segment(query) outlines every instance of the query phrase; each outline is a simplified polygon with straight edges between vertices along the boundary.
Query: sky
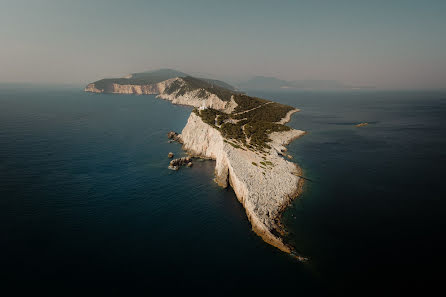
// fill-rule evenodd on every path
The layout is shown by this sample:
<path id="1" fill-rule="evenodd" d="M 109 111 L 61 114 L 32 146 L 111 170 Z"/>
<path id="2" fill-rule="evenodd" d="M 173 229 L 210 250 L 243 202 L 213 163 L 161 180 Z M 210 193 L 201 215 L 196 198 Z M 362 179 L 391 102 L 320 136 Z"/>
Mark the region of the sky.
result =
<path id="1" fill-rule="evenodd" d="M 0 82 L 58 83 L 80 85 L 105 77 L 112 77 L 158 68 L 172 68 L 190 73 L 210 76 L 231 81 L 243 80 L 255 75 L 271 76 L 287 80 L 336 80 L 349 85 L 373 86 L 379 89 L 446 89 L 446 1 L 442 0 L 332 1 L 280 1 L 244 0 L 207 1 L 93 0 L 0 0 Z"/>

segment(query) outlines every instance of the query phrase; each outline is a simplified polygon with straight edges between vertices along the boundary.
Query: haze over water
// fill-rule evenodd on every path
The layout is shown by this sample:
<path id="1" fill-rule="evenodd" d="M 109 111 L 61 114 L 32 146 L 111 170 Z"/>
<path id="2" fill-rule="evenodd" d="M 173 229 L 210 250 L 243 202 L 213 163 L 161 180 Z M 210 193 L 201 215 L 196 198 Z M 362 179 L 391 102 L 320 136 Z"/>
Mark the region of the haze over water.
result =
<path id="1" fill-rule="evenodd" d="M 230 189 L 221 189 L 212 181 L 214 161 L 195 161 L 193 167 L 174 172 L 167 169 L 169 151 L 182 155 L 180 144 L 167 143 L 166 133 L 171 130 L 182 131 L 191 109 L 148 96 L 96 95 L 82 92 L 81 88 L 45 87 L 26 87 L 15 85 L 0 85 L 0 215 L 1 277 L 4 290 L 14 289 L 17 294 L 46 291 L 65 295 L 89 292 L 131 294 L 135 292 L 177 292 L 220 293 L 241 290 L 284 292 L 293 295 L 343 294 L 357 291 L 363 296 L 377 292 L 398 293 L 435 287 L 441 276 L 437 274 L 443 249 L 444 208 L 441 165 L 446 159 L 446 92 L 302 92 L 248 93 L 301 108 L 288 125 L 309 133 L 289 145 L 289 151 L 311 182 L 306 182 L 304 192 L 285 213 L 283 221 L 290 232 L 289 239 L 301 253 L 311 259 L 307 264 L 299 263 L 264 242 L 253 233 L 242 207 Z M 369 122 L 369 126 L 358 128 L 353 126 L 361 122 Z"/>
<path id="2" fill-rule="evenodd" d="M 130 73 L 162 68 L 172 68 L 201 77 L 215 76 L 233 84 L 257 75 L 276 77 L 287 80 L 333 80 L 349 86 L 371 86 L 380 89 L 446 89 L 446 2 L 442 0 L 394 0 L 390 1 L 342 0 L 333 1 L 285 0 L 278 1 L 260 0 L 194 0 L 190 1 L 120 0 L 34 0 L 1 0 L 0 5 L 0 82 L 62 83 L 74 85 L 85 84 L 106 77 L 119 77 Z"/>

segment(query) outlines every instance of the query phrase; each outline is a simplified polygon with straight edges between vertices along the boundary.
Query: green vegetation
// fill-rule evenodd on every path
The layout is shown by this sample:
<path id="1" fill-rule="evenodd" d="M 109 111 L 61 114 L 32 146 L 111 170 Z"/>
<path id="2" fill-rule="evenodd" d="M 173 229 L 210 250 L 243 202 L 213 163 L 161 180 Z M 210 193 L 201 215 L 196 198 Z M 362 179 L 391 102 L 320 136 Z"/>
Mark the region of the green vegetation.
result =
<path id="1" fill-rule="evenodd" d="M 233 139 L 246 143 L 246 137 L 242 129 L 244 122 L 242 121 L 239 122 L 235 124 L 231 123 L 226 123 L 222 124 L 220 128 L 220 132 L 221 132 L 223 137 Z"/>
<path id="2" fill-rule="evenodd" d="M 195 111 L 204 121 L 220 131 L 223 137 L 227 139 L 233 139 L 241 144 L 248 149 L 255 150 L 262 152 L 266 149 L 271 149 L 268 144 L 271 140 L 268 135 L 275 132 L 289 131 L 289 127 L 278 123 L 293 107 L 242 94 L 235 94 L 234 99 L 238 105 L 232 114 L 228 114 L 212 109 L 204 109 L 199 112 Z M 265 162 L 264 166 L 273 165 Z M 227 120 L 233 120 L 230 122 Z"/>
<path id="3" fill-rule="evenodd" d="M 224 113 L 223 113 L 219 115 L 218 115 L 216 119 L 216 124 L 219 126 L 221 126 L 225 120 L 229 119 L 229 115 Z"/>
<path id="4" fill-rule="evenodd" d="M 266 148 L 270 148 L 267 142 L 271 141 L 268 135 L 273 132 L 278 132 L 287 131 L 291 129 L 287 126 L 283 125 L 264 121 L 252 121 L 245 125 L 244 130 L 245 134 L 250 138 L 250 144 L 255 147 L 259 149 Z"/>
<path id="5" fill-rule="evenodd" d="M 165 93 L 170 94 L 177 92 L 180 96 L 193 91 L 200 89 L 198 96 L 202 98 L 207 98 L 206 91 L 209 93 L 214 94 L 224 101 L 230 101 L 232 95 L 235 94 L 234 92 L 204 80 L 188 76 L 181 78 L 187 83 L 183 84 L 180 82 L 176 81 L 166 88 Z"/>
<path id="6" fill-rule="evenodd" d="M 223 112 L 213 109 L 203 109 L 205 110 L 201 110 L 198 114 L 202 119 L 205 123 L 209 124 L 215 128 L 215 120 L 217 115 L 219 115 L 223 114 Z M 195 108 L 194 110 L 197 115 L 197 112 Z"/>
<path id="7" fill-rule="evenodd" d="M 239 105 L 235 108 L 234 112 L 236 113 L 241 112 L 252 109 L 253 108 L 259 107 L 259 106 L 268 102 L 270 101 L 263 99 L 262 99 L 255 97 L 251 97 L 244 94 L 235 94 L 234 97 L 234 101 Z"/>
<path id="8" fill-rule="evenodd" d="M 257 166 L 259 165 L 255 162 L 253 162 L 251 163 L 255 166 Z"/>
<path id="9" fill-rule="evenodd" d="M 247 118 L 251 121 L 279 122 L 287 113 L 293 109 L 293 107 L 277 103 L 272 103 L 268 104 L 264 104 L 257 108 L 253 110 L 243 113 L 239 114 L 234 117 L 237 119 Z"/>

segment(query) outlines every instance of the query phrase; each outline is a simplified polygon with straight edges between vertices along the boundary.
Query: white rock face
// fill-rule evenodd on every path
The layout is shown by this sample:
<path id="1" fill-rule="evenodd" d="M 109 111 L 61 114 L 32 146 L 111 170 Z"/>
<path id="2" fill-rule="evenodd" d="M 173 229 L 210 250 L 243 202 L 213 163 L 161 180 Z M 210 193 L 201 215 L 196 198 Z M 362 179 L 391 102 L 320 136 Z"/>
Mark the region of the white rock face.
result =
<path id="1" fill-rule="evenodd" d="M 229 107 L 229 102 L 222 100 L 214 94 L 209 94 L 211 93 L 205 92 L 209 95 L 207 99 L 202 99 L 197 95 L 201 90 L 196 90 L 194 91 L 185 93 L 184 95 L 170 94 L 160 93 L 158 96 L 159 98 L 171 101 L 173 104 L 188 105 L 196 107 L 203 107 L 216 109 L 220 110 L 224 110 L 228 105 Z"/>
<path id="2" fill-rule="evenodd" d="M 277 152 L 275 148 L 279 148 L 285 143 L 305 133 L 299 130 L 292 130 L 285 132 L 281 135 L 274 135 L 271 145 L 273 147 L 268 154 L 264 155 L 260 153 L 236 148 L 224 141 L 219 131 L 204 122 L 195 113 L 191 113 L 187 123 L 180 136 L 184 143 L 182 147 L 192 155 L 216 160 L 215 179 L 218 184 L 224 187 L 231 185 L 239 201 L 243 204 L 254 231 L 267 242 L 286 252 L 291 252 L 291 248 L 284 243 L 281 237 L 283 230 L 278 221 L 281 213 L 291 200 L 297 196 L 299 188 L 300 170 L 297 165 L 282 158 Z"/>
<path id="3" fill-rule="evenodd" d="M 145 94 L 158 94 L 159 92 L 158 85 L 156 84 L 144 85 L 127 85 L 113 84 L 112 89 L 113 89 L 112 93 L 127 94 L 136 94 L 140 95 Z"/>
<path id="4" fill-rule="evenodd" d="M 91 84 L 88 84 L 84 90 L 85 92 L 102 93 L 105 91 L 103 90 L 101 90 L 96 88 L 94 83 L 89 83 Z"/>
<path id="5" fill-rule="evenodd" d="M 155 84 L 141 85 L 135 85 L 129 84 L 125 85 L 117 84 L 113 83 L 111 87 L 110 93 L 121 94 L 138 94 L 136 95 L 158 94 L 164 92 L 166 85 L 171 80 L 167 80 L 160 83 Z M 90 83 L 92 84 L 88 84 L 84 91 L 89 92 L 100 93 L 104 93 L 106 90 L 96 88 L 95 83 Z"/>

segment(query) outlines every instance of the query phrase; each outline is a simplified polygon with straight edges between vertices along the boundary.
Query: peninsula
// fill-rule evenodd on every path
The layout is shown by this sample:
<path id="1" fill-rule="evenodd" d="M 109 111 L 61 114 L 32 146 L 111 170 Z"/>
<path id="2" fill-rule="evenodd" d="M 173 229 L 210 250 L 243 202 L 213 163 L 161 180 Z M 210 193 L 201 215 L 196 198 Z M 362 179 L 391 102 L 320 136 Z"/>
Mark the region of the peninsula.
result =
<path id="1" fill-rule="evenodd" d="M 84 91 L 98 93 L 137 94 L 156 94 L 158 98 L 168 100 L 175 104 L 189 105 L 194 107 L 184 128 L 177 138 L 183 144 L 183 148 L 190 156 L 216 160 L 215 181 L 222 187 L 232 187 L 238 199 L 242 203 L 254 231 L 266 242 L 285 252 L 292 254 L 302 262 L 305 258 L 297 255 L 292 246 L 284 240 L 285 230 L 280 221 L 282 212 L 301 191 L 303 180 L 301 170 L 297 165 L 285 159 L 286 145 L 296 138 L 306 133 L 300 130 L 296 130 L 284 125 L 290 120 L 291 115 L 299 110 L 293 107 L 247 95 L 237 91 L 231 86 L 221 81 L 194 77 L 171 69 L 163 69 L 155 71 L 131 74 L 123 78 L 104 79 L 88 84 Z"/>

